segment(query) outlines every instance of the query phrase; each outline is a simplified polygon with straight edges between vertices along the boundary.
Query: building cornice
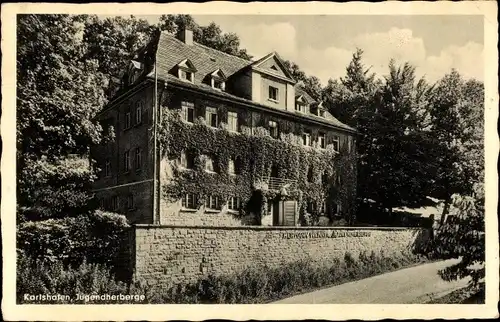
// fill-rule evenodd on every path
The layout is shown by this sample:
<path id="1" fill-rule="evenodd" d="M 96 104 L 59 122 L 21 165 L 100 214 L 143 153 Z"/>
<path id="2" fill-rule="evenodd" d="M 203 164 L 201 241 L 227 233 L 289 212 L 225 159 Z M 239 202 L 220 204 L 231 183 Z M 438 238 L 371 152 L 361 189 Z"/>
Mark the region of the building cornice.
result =
<path id="1" fill-rule="evenodd" d="M 105 105 L 105 107 L 98 112 L 95 117 L 96 118 L 113 107 L 121 103 L 135 94 L 141 90 L 148 86 L 148 78 L 144 78 L 136 84 L 132 86 L 125 91 L 119 95 L 115 97 Z"/>
<path id="2" fill-rule="evenodd" d="M 243 99 L 244 98 L 229 97 L 221 94 L 206 90 L 200 87 L 194 88 L 183 84 L 171 82 L 168 84 L 169 88 L 176 88 L 198 94 L 202 93 L 204 95 L 226 102 L 239 104 L 253 109 L 259 111 L 275 114 L 304 122 L 308 122 L 317 125 L 323 126 L 353 135 L 359 135 L 359 132 L 352 130 L 340 127 L 330 123 L 326 119 L 325 121 L 302 116 L 294 114 L 284 110 L 280 110 L 271 108 L 265 105 L 260 104 Z M 150 79 L 151 82 L 155 80 Z"/>

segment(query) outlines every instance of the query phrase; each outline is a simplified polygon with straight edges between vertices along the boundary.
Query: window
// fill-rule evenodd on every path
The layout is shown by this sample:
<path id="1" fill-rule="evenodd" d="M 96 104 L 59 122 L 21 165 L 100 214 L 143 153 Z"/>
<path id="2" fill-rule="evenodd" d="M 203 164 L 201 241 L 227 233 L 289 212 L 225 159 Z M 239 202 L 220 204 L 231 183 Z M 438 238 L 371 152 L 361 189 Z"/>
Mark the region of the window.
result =
<path id="1" fill-rule="evenodd" d="M 211 157 L 207 156 L 206 155 L 205 166 L 205 171 L 210 172 L 215 172 L 214 167 L 214 163 Z"/>
<path id="2" fill-rule="evenodd" d="M 194 122 L 194 103 L 190 102 L 183 101 L 181 104 L 182 115 L 181 115 L 183 120 L 187 122 L 192 123 Z"/>
<path id="3" fill-rule="evenodd" d="M 135 166 L 136 170 L 140 170 L 142 166 L 142 155 L 141 150 L 140 148 L 136 148 L 135 151 Z"/>
<path id="4" fill-rule="evenodd" d="M 223 81 L 212 78 L 212 88 L 220 90 L 224 90 L 225 88 L 225 82 Z"/>
<path id="5" fill-rule="evenodd" d="M 313 172 L 312 167 L 309 167 L 307 176 L 308 182 L 313 182 Z"/>
<path id="6" fill-rule="evenodd" d="M 111 209 L 114 211 L 118 210 L 118 196 L 113 196 L 111 200 Z"/>
<path id="7" fill-rule="evenodd" d="M 181 69 L 179 71 L 179 78 L 183 80 L 188 81 L 193 83 L 194 81 L 194 74 L 192 72 Z"/>
<path id="8" fill-rule="evenodd" d="M 235 165 L 235 161 L 231 159 L 230 161 L 229 159 L 228 170 L 229 174 L 234 175 L 236 174 Z"/>
<path id="9" fill-rule="evenodd" d="M 234 197 L 230 197 L 228 201 L 228 209 L 233 210 L 239 210 L 241 202 L 239 197 L 232 196 Z"/>
<path id="10" fill-rule="evenodd" d="M 304 146 L 311 146 L 311 136 L 310 132 L 304 132 L 302 135 L 303 142 L 302 142 Z"/>
<path id="11" fill-rule="evenodd" d="M 207 122 L 210 126 L 215 128 L 218 127 L 217 109 L 212 107 L 207 107 L 206 110 L 206 118 Z"/>
<path id="12" fill-rule="evenodd" d="M 111 163 L 109 159 L 108 158 L 105 162 L 104 172 L 104 176 L 107 177 L 111 175 Z"/>
<path id="13" fill-rule="evenodd" d="M 180 165 L 182 168 L 189 169 L 193 169 L 194 167 L 194 157 L 192 153 L 186 152 L 182 152 L 180 158 Z"/>
<path id="14" fill-rule="evenodd" d="M 131 112 L 129 111 L 127 111 L 125 115 L 125 129 L 127 129 L 131 127 Z"/>
<path id="15" fill-rule="evenodd" d="M 217 196 L 213 196 L 211 195 L 207 197 L 205 201 L 205 207 L 208 209 L 216 209 L 216 210 L 220 209 L 219 199 Z"/>
<path id="16" fill-rule="evenodd" d="M 276 101 L 276 102 L 279 101 L 279 93 L 278 88 L 272 87 L 274 86 L 269 86 L 269 100 Z"/>
<path id="17" fill-rule="evenodd" d="M 134 199 L 133 195 L 128 195 L 127 200 L 127 209 L 134 209 Z"/>
<path id="18" fill-rule="evenodd" d="M 130 151 L 126 151 L 124 154 L 124 171 L 126 172 L 130 170 Z"/>
<path id="19" fill-rule="evenodd" d="M 295 110 L 302 113 L 306 113 L 306 104 L 300 102 L 296 102 L 295 106 Z"/>
<path id="20" fill-rule="evenodd" d="M 228 112 L 228 130 L 233 132 L 237 132 L 238 130 L 238 114 L 235 112 Z"/>
<path id="21" fill-rule="evenodd" d="M 277 122 L 273 121 L 269 121 L 269 128 L 271 137 L 276 138 L 280 137 L 279 136 L 279 133 L 278 126 Z"/>
<path id="22" fill-rule="evenodd" d="M 135 120 L 135 124 L 137 125 L 142 123 L 142 117 L 143 107 L 143 103 L 141 100 L 136 103 Z"/>
<path id="23" fill-rule="evenodd" d="M 196 206 L 197 201 L 197 197 L 195 194 L 191 194 L 191 193 L 183 196 L 182 201 L 182 207 L 186 209 L 197 209 L 197 204 Z"/>
<path id="24" fill-rule="evenodd" d="M 101 209 L 105 209 L 105 204 L 104 199 L 99 199 L 99 208 Z"/>
<path id="25" fill-rule="evenodd" d="M 325 134 L 323 133 L 319 133 L 318 138 L 318 143 L 320 148 L 325 149 L 326 147 L 326 143 Z"/>
<path id="26" fill-rule="evenodd" d="M 338 136 L 334 136 L 332 140 L 333 148 L 334 151 L 339 152 L 339 144 L 340 140 Z"/>
<path id="27" fill-rule="evenodd" d="M 324 201 L 322 201 L 320 205 L 319 213 L 321 214 L 325 214 L 326 212 L 326 202 Z"/>

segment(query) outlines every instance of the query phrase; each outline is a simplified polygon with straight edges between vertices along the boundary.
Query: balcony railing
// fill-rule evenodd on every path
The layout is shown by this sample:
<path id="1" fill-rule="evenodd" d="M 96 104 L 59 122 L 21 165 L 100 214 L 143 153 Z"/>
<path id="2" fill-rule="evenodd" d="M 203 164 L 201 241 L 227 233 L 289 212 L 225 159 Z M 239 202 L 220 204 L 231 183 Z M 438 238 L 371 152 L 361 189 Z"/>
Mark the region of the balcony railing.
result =
<path id="1" fill-rule="evenodd" d="M 281 189 L 291 190 L 295 189 L 297 181 L 295 180 L 282 178 L 272 177 L 263 177 L 259 180 L 258 180 L 265 190 L 283 190 Z"/>

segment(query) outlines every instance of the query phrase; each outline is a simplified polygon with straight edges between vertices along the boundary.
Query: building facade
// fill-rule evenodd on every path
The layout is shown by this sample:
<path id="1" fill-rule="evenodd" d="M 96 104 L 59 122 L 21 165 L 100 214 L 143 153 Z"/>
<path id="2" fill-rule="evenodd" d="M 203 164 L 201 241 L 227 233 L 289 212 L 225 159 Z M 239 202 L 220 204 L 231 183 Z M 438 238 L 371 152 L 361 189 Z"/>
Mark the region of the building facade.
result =
<path id="1" fill-rule="evenodd" d="M 125 214 L 131 222 L 148 224 L 225 226 L 252 225 L 293 226 L 300 225 L 332 225 L 335 221 L 352 213 L 356 187 L 356 130 L 336 120 L 320 103 L 314 100 L 292 76 L 277 53 L 271 53 L 256 61 L 249 61 L 194 43 L 191 30 L 182 30 L 176 37 L 166 33 L 157 33 L 146 47 L 140 50 L 123 75 L 114 97 L 97 117 L 111 139 L 91 149 L 91 154 L 100 170 L 94 190 L 103 208 Z"/>

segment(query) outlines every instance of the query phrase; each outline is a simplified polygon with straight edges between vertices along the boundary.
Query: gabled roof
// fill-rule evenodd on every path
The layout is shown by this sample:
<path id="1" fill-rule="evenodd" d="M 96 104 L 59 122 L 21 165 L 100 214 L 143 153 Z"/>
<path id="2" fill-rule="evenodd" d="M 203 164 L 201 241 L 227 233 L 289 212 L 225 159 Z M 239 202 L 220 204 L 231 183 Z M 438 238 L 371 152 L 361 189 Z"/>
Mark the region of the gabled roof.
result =
<path id="1" fill-rule="evenodd" d="M 252 69 L 253 68 L 257 68 L 261 66 L 263 64 L 270 59 L 275 58 L 278 64 L 280 69 L 292 83 L 296 84 L 296 81 L 288 69 L 285 65 L 283 60 L 281 58 L 276 52 L 272 52 L 251 64 Z"/>
<path id="2" fill-rule="evenodd" d="M 194 72 L 198 71 L 197 70 L 193 63 L 188 59 L 185 59 L 183 60 L 176 65 L 179 67 L 181 67 L 186 68 Z"/>
<path id="3" fill-rule="evenodd" d="M 215 72 L 220 71 L 228 80 L 234 75 L 246 69 L 263 62 L 275 56 L 280 68 L 288 75 L 291 73 L 285 68 L 282 60 L 277 53 L 271 53 L 254 62 L 210 48 L 195 42 L 191 45 L 187 45 L 172 35 L 165 32 L 161 32 L 151 45 L 156 63 L 156 70 L 158 79 L 177 84 L 179 86 L 195 89 L 202 90 L 208 93 L 247 104 L 263 105 L 225 91 L 219 91 L 212 88 L 206 81 L 207 76 Z M 197 71 L 194 75 L 194 83 L 188 83 L 178 79 L 174 71 L 176 66 L 183 61 L 189 62 L 196 67 Z M 342 123 L 326 112 L 324 118 L 310 114 L 300 116 L 326 123 L 345 130 L 352 131 L 356 130 Z M 306 99 L 314 101 L 308 94 L 303 91 Z M 294 111 L 285 111 L 286 113 L 295 114 Z M 290 79 L 295 83 L 297 82 L 290 75 Z M 272 107 L 264 106 L 264 107 L 275 111 Z M 151 71 L 149 75 L 152 77 L 154 73 Z M 282 109 L 278 112 L 284 112 Z"/>
<path id="4" fill-rule="evenodd" d="M 221 69 L 220 68 L 214 71 L 215 72 L 210 73 L 210 76 L 214 77 L 218 77 L 224 80 L 228 79 L 227 78 Z"/>
<path id="5" fill-rule="evenodd" d="M 305 100 L 310 104 L 314 103 L 316 102 L 298 83 L 295 87 L 295 92 L 296 98 L 299 97 L 304 97 Z"/>

